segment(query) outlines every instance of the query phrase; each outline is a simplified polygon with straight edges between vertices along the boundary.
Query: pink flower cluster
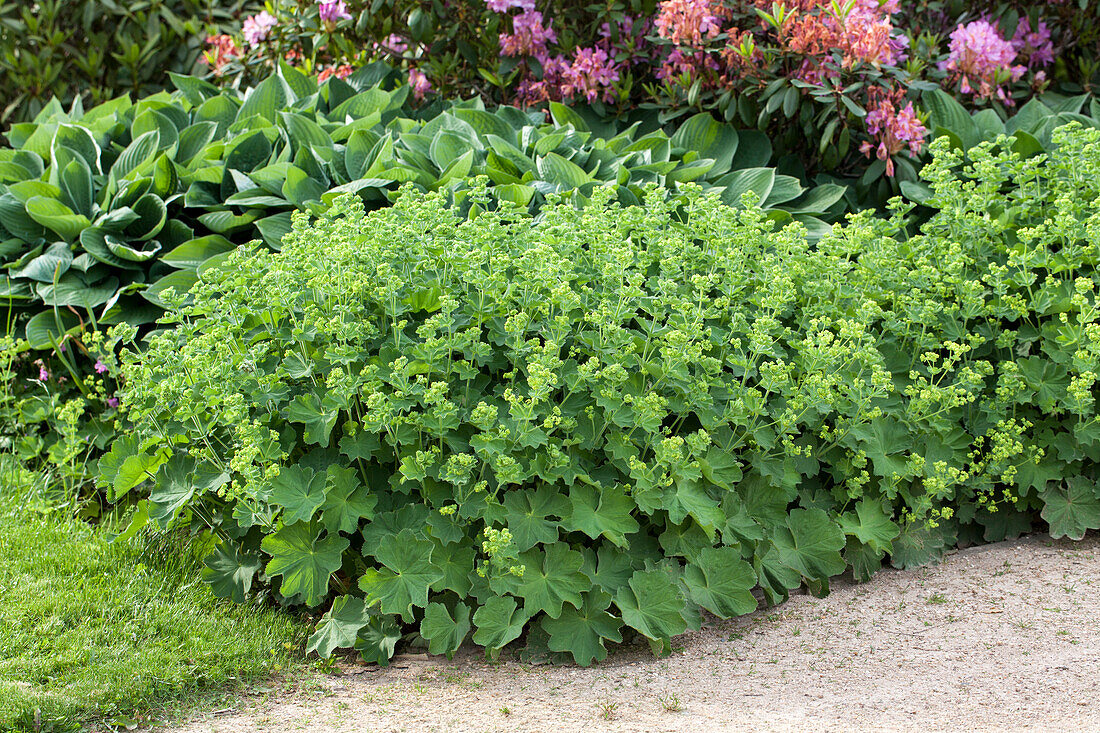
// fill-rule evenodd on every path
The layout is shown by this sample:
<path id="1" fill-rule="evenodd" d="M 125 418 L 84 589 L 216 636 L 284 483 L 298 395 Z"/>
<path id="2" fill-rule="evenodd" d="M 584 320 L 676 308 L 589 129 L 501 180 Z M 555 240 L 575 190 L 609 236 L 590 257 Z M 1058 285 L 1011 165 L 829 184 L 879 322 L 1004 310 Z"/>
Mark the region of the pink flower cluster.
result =
<path id="1" fill-rule="evenodd" d="M 318 75 L 318 82 L 322 83 L 334 76 L 339 79 L 343 79 L 350 75 L 354 69 L 350 64 L 345 64 L 341 65 L 331 65 L 321 69 Z"/>
<path id="2" fill-rule="evenodd" d="M 916 115 L 911 101 L 899 110 L 901 93 L 894 98 L 882 98 L 869 111 L 865 119 L 867 131 L 877 143 L 870 141 L 863 141 L 860 150 L 866 155 L 870 155 L 873 150 L 876 157 L 886 162 L 886 172 L 890 177 L 895 173 L 892 157 L 906 148 L 914 155 L 918 154 L 922 148 L 927 130 Z"/>
<path id="3" fill-rule="evenodd" d="M 1028 67 L 1032 69 L 1044 67 L 1050 65 L 1054 59 L 1054 48 L 1051 38 L 1051 30 L 1044 22 L 1039 21 L 1037 29 L 1032 30 L 1029 19 L 1025 17 L 1020 22 L 1011 42 L 1018 55 L 1026 58 Z"/>
<path id="4" fill-rule="evenodd" d="M 659 35 L 679 45 L 700 47 L 704 41 L 719 36 L 723 19 L 728 16 L 728 10 L 720 4 L 716 4 L 709 0 L 662 0 L 659 6 L 659 13 L 655 23 Z"/>
<path id="5" fill-rule="evenodd" d="M 432 88 L 431 84 L 426 75 L 418 69 L 412 68 L 409 72 L 409 83 L 414 99 L 421 101 L 424 97 Z"/>
<path id="6" fill-rule="evenodd" d="M 964 93 L 975 93 L 978 97 L 987 98 L 995 96 L 1007 105 L 1013 104 L 1003 88 L 1005 82 L 1018 80 L 1026 71 L 1024 66 L 1015 64 L 1017 49 L 1013 42 L 1003 38 L 995 27 L 986 20 L 977 20 L 965 25 L 960 24 L 951 35 L 950 52 L 947 60 L 939 64 L 939 68 L 946 71 L 960 82 L 960 90 Z"/>
<path id="7" fill-rule="evenodd" d="M 544 25 L 543 15 L 539 11 L 529 10 L 513 17 L 513 34 L 499 34 L 499 40 L 501 47 L 501 56 L 530 56 L 534 57 L 544 64 L 549 55 L 547 44 L 557 41 L 556 33 L 552 30 L 550 22 Z"/>
<path id="8" fill-rule="evenodd" d="M 241 57 L 242 53 L 232 36 L 224 34 L 209 36 L 206 40 L 207 49 L 203 52 L 203 60 L 213 71 L 216 75 L 220 75 L 224 67 L 233 60 Z"/>
<path id="9" fill-rule="evenodd" d="M 346 5 L 345 0 L 319 0 L 318 8 L 321 21 L 327 24 L 333 24 L 341 20 L 351 19 L 351 15 L 348 11 Z"/>
<path id="10" fill-rule="evenodd" d="M 250 48 L 255 47 L 261 43 L 267 38 L 269 30 L 279 24 L 277 19 L 265 10 L 258 14 L 249 17 L 245 19 L 242 30 L 244 38 Z"/>
<path id="11" fill-rule="evenodd" d="M 607 51 L 597 48 L 578 48 L 571 64 L 563 70 L 562 94 L 567 97 L 583 97 L 587 102 L 592 102 L 599 98 L 605 102 L 614 102 L 616 91 L 614 85 L 619 79 L 619 73 L 615 64 L 610 60 Z"/>
<path id="12" fill-rule="evenodd" d="M 526 12 L 532 11 L 536 8 L 534 0 L 486 0 L 486 4 L 490 11 L 500 13 L 504 13 L 513 8 L 518 8 Z"/>

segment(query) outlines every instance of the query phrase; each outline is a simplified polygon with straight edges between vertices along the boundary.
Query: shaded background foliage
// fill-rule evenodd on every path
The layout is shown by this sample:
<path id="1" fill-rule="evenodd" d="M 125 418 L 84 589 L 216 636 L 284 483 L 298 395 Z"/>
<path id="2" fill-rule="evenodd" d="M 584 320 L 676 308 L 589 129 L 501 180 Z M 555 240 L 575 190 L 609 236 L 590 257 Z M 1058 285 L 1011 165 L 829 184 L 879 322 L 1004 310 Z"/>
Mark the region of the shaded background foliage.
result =
<path id="1" fill-rule="evenodd" d="M 255 11 L 259 3 L 251 0 L 1 0 L 0 11 L 0 124 L 32 119 L 55 96 L 67 106 L 78 98 L 88 107 L 126 93 L 141 97 L 164 88 L 169 82 L 169 72 L 195 73 L 207 37 L 237 24 L 244 13 Z"/>

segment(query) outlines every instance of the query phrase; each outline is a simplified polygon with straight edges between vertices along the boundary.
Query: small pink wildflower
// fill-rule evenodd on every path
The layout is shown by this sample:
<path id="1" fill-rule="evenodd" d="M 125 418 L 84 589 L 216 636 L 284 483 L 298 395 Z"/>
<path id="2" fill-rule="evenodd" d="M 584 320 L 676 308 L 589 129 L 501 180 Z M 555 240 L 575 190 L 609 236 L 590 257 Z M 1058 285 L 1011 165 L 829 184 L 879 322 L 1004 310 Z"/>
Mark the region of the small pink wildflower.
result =
<path id="1" fill-rule="evenodd" d="M 100 359 L 97 359 L 94 366 L 94 370 L 98 373 L 102 374 L 109 371 L 109 367 L 103 363 Z"/>
<path id="2" fill-rule="evenodd" d="M 117 408 L 119 404 L 119 401 L 117 397 L 109 397 L 106 401 L 107 406 L 110 408 Z"/>
<path id="3" fill-rule="evenodd" d="M 257 46 L 267 38 L 269 30 L 278 24 L 277 19 L 265 10 L 263 12 L 249 17 L 244 21 L 242 31 L 246 42 L 250 48 Z"/>
<path id="4" fill-rule="evenodd" d="M 39 374 L 37 380 L 45 382 L 50 378 L 51 374 L 41 359 L 39 359 L 32 362 L 39 367 Z"/>

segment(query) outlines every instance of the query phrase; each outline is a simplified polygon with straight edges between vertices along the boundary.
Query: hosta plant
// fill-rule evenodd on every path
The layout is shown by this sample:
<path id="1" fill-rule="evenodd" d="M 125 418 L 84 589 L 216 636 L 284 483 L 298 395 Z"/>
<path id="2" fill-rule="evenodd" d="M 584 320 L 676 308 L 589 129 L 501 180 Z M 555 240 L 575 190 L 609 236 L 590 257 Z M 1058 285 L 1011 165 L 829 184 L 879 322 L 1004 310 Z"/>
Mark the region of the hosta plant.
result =
<path id="1" fill-rule="evenodd" d="M 169 329 L 126 357 L 126 397 L 136 430 L 104 459 L 102 481 L 117 498 L 147 494 L 136 519 L 189 522 L 214 543 L 204 575 L 219 594 L 242 599 L 260 582 L 286 604 L 328 609 L 309 647 L 324 656 L 346 647 L 384 664 L 403 639 L 420 640 L 433 653 L 453 654 L 466 638 L 493 654 L 516 640 L 534 654 L 562 654 L 588 665 L 629 635 L 647 638 L 659 652 L 708 612 L 726 618 L 756 609 L 755 588 L 774 603 L 801 585 L 826 593 L 831 578 L 848 570 L 865 580 L 887 560 L 899 568 L 929 563 L 956 542 L 1013 537 L 1043 519 L 1052 535 L 1076 537 L 1100 525 L 1100 426 L 1094 404 L 1100 314 L 1095 301 L 1100 235 L 1100 132 L 1061 129 L 1051 156 L 1022 159 L 1006 137 L 972 151 L 968 167 L 943 139 L 926 174 L 934 214 L 915 237 L 905 233 L 906 204 L 885 220 L 862 213 L 812 245 L 798 222 L 780 230 L 746 194 L 741 210 L 689 186 L 678 201 L 647 188 L 644 207 L 623 207 L 607 187 L 596 187 L 583 209 L 553 197 L 536 221 L 517 205 L 493 209 L 484 179 L 468 190 L 469 216 L 448 207 L 444 195 L 404 189 L 393 207 L 365 214 L 359 200 L 344 197 L 316 220 L 299 214 L 279 253 L 244 246 L 201 275 L 189 305 L 170 293 Z"/>
<path id="2" fill-rule="evenodd" d="M 287 66 L 246 93 L 224 90 L 190 77 L 174 77 L 178 92 L 157 94 L 132 104 L 125 96 L 85 112 L 79 104 L 66 113 L 55 100 L 34 122 L 15 124 L 7 135 L 13 147 L 0 150 L 0 259 L 8 277 L 0 285 L 16 317 L 4 320 L 35 349 L 47 348 L 90 322 L 145 324 L 155 320 L 164 305 L 158 294 L 168 287 L 185 292 L 206 263 L 257 237 L 277 249 L 294 210 L 320 211 L 342 192 L 358 193 L 372 208 L 387 205 L 399 183 L 412 182 L 424 190 L 440 190 L 460 204 L 468 175 L 485 173 L 492 179 L 491 196 L 537 209 L 549 193 L 570 193 L 580 203 L 597 186 L 614 186 L 621 201 L 637 203 L 642 184 L 657 183 L 674 190 L 689 181 L 720 192 L 726 202 L 736 206 L 743 191 L 754 190 L 772 216 L 784 221 L 799 219 L 819 235 L 843 209 L 841 185 L 811 186 L 770 166 L 772 147 L 763 134 L 737 131 L 702 114 L 688 120 L 672 134 L 588 121 L 564 106 L 554 105 L 552 118 L 507 107 L 487 112 L 478 101 L 447 105 L 418 120 L 405 107 L 409 87 L 392 87 L 392 72 L 384 67 L 370 67 L 344 80 L 333 78 L 322 84 Z"/>

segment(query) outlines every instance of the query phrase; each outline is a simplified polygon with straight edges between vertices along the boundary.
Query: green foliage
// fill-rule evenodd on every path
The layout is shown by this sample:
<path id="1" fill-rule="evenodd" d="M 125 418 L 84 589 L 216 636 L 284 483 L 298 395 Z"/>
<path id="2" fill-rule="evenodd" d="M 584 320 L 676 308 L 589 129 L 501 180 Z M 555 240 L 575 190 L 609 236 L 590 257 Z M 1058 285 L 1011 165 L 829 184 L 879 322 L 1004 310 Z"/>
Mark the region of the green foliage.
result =
<path id="1" fill-rule="evenodd" d="M 356 193 L 372 208 L 389 205 L 398 184 L 411 182 L 423 190 L 443 190 L 457 206 L 465 204 L 469 175 L 487 174 L 493 198 L 538 210 L 549 194 L 564 193 L 583 204 L 596 188 L 611 187 L 623 203 L 638 203 L 644 184 L 657 183 L 676 193 L 688 180 L 720 193 L 728 204 L 739 205 L 741 193 L 752 189 L 777 221 L 800 220 L 819 235 L 842 210 L 843 187 L 830 184 L 805 189 L 799 180 L 767 167 L 772 151 L 767 139 L 699 114 L 671 137 L 660 131 L 641 134 L 639 123 L 622 130 L 601 123 L 598 134 L 578 115 L 558 105 L 549 123 L 544 114 L 503 107 L 488 113 L 479 102 L 453 104 L 423 122 L 404 116 L 408 87 L 385 90 L 393 75 L 385 66 L 368 67 L 344 80 L 332 78 L 322 85 L 287 66 L 246 93 L 219 89 L 192 77 L 173 76 L 178 92 L 151 96 L 134 104 L 122 97 L 86 112 L 49 107 L 33 122 L 14 125 L 8 135 L 13 148 L 0 150 L 0 256 L 8 273 L 3 289 L 15 315 L 16 334 L 38 350 L 81 328 L 81 313 L 85 322 L 149 324 L 160 314 L 168 288 L 184 293 L 208 265 L 222 260 L 237 244 L 260 238 L 277 250 L 295 209 L 319 214 L 342 193 Z M 298 415 L 311 415 L 309 440 L 325 447 L 338 410 L 317 395 L 300 395 L 291 408 Z"/>
<path id="2" fill-rule="evenodd" d="M 0 685 L 0 731 L 65 731 L 103 728 L 104 720 L 133 718 L 147 722 L 168 704 L 200 705 L 209 696 L 240 684 L 263 681 L 298 661 L 295 652 L 304 637 L 302 625 L 273 609 L 239 606 L 217 599 L 195 579 L 199 563 L 183 537 L 143 535 L 137 543 L 111 542 L 106 527 L 96 529 L 61 512 L 44 511 L 53 501 L 51 491 L 21 491 L 28 481 L 46 481 L 44 476 L 14 469 L 7 455 L 0 466 L 0 556 Z"/>
<path id="3" fill-rule="evenodd" d="M 193 526 L 216 532 L 221 543 L 264 551 L 284 602 L 319 603 L 340 596 L 312 644 L 319 653 L 351 645 L 383 663 L 405 631 L 418 630 L 433 651 L 451 653 L 468 634 L 492 656 L 530 630 L 529 643 L 591 664 L 625 634 L 641 635 L 666 652 L 672 636 L 699 625 L 702 608 L 725 618 L 756 608 L 755 588 L 774 603 L 802 584 L 817 594 L 849 567 L 863 580 L 888 561 L 901 568 L 928 563 L 959 541 L 996 540 L 1027 529 L 1042 513 L 1053 533 L 1076 537 L 1100 525 L 1100 425 L 1095 407 L 1100 314 L 1096 301 L 1100 234 L 1100 130 L 1056 129 L 1049 155 L 1022 158 L 1008 137 L 970 151 L 968 164 L 942 138 L 925 173 L 931 216 L 916 233 L 906 226 L 912 206 L 896 200 L 889 220 L 861 212 L 813 244 L 800 224 L 780 228 L 747 196 L 736 210 L 693 186 L 670 198 L 655 188 L 642 191 L 645 207 L 620 205 L 612 188 L 595 187 L 585 208 L 552 196 L 535 219 L 522 206 L 493 208 L 487 180 L 472 182 L 465 216 L 442 194 L 403 189 L 394 206 L 365 214 L 360 200 L 345 196 L 315 220 L 298 214 L 279 254 L 244 246 L 202 273 L 191 302 L 165 317 L 177 325 L 126 357 L 127 399 L 144 455 L 167 449 L 232 480 L 197 492 L 187 505 Z M 374 500 L 350 513 L 327 514 L 326 502 L 362 491 Z M 171 483 L 168 463 L 159 470 L 151 502 Z"/>
<path id="4" fill-rule="evenodd" d="M 143 95 L 163 90 L 169 83 L 168 72 L 189 73 L 196 71 L 206 36 L 235 23 L 242 12 L 258 5 L 250 0 L 142 0 L 122 3 L 114 0 L 40 0 L 36 2 L 7 2 L 0 4 L 0 97 L 3 101 L 0 123 L 25 121 L 37 115 L 55 96 L 68 104 L 73 102 L 97 104 L 127 93 Z"/>

